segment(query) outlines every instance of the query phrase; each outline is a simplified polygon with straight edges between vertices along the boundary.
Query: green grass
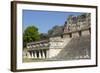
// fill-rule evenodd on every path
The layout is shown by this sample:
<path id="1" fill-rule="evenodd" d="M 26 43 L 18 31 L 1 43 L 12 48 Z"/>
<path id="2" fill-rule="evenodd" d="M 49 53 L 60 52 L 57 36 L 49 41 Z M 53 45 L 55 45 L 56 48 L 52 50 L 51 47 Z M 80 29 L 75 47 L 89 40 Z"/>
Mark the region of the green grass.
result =
<path id="1" fill-rule="evenodd" d="M 23 62 L 40 62 L 47 61 L 51 61 L 48 59 L 38 59 L 40 58 L 36 59 L 29 58 L 31 59 L 27 58 L 23 58 Z"/>

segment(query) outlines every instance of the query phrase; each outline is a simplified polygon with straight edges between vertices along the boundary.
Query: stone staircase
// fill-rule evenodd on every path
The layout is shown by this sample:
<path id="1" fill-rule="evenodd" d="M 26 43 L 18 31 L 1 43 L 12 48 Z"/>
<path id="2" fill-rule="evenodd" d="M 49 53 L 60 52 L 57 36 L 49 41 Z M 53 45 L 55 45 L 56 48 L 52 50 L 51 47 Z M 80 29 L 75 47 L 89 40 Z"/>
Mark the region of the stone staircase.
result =
<path id="1" fill-rule="evenodd" d="M 52 59 L 63 60 L 67 60 L 80 59 L 87 59 L 88 58 L 89 59 L 91 57 L 90 52 L 91 48 L 90 50 L 91 46 L 91 39 L 90 35 L 85 35 L 87 36 L 84 36 L 73 38 L 69 41 L 67 45 L 62 49 L 58 55 L 52 58 Z"/>
<path id="2" fill-rule="evenodd" d="M 63 48 L 65 48 L 67 44 L 71 41 L 72 38 L 63 38 Z"/>

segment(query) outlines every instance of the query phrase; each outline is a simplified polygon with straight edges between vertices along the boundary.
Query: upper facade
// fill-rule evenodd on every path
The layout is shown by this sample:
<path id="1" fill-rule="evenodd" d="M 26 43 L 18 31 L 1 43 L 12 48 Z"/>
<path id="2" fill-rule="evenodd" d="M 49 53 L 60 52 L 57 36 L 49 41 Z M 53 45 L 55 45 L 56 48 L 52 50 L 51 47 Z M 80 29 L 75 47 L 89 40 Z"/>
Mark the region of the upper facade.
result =
<path id="1" fill-rule="evenodd" d="M 91 14 L 89 13 L 86 13 L 82 14 L 78 16 L 76 16 L 70 15 L 66 21 L 65 20 L 64 29 L 64 33 L 71 32 L 79 30 L 86 29 L 90 28 L 91 22 Z"/>

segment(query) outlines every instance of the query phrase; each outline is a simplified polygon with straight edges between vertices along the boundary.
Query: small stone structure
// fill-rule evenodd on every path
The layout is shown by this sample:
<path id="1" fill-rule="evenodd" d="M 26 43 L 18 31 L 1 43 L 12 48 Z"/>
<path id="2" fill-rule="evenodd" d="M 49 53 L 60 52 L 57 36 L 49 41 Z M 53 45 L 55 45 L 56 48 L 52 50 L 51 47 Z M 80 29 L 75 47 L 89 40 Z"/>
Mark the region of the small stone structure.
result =
<path id="1" fill-rule="evenodd" d="M 26 52 L 24 50 L 24 57 L 29 58 L 40 58 L 40 59 L 44 58 L 48 58 L 49 54 L 48 56 L 49 46 L 49 41 L 47 40 L 42 40 L 44 41 L 32 42 L 27 44 L 27 48 Z M 26 57 L 25 55 L 26 54 Z"/>
<path id="2" fill-rule="evenodd" d="M 79 39 L 75 39 L 77 40 L 74 39 L 76 38 L 78 38 L 82 39 L 83 38 L 85 41 L 86 37 L 85 39 L 82 37 L 86 36 L 90 36 L 88 39 L 89 39 L 89 43 L 88 43 L 89 45 L 86 47 L 84 48 L 87 48 L 87 49 L 88 51 L 86 51 L 84 52 L 87 54 L 81 55 L 79 56 L 80 58 L 84 57 L 85 58 L 90 58 L 90 53 L 86 53 L 89 51 L 91 50 L 89 50 L 88 50 L 88 48 L 91 49 L 89 48 L 90 46 L 90 42 L 91 32 L 91 22 L 90 24 L 91 20 L 90 21 L 91 17 L 90 13 L 84 13 L 84 14 L 77 16 L 71 16 L 73 15 L 69 16 L 69 17 L 65 22 L 63 30 L 63 31 L 64 32 L 59 35 L 50 37 L 48 40 L 44 40 L 35 42 L 27 43 L 27 50 L 23 52 L 25 54 L 23 54 L 25 58 L 32 58 L 47 59 L 57 59 L 57 57 L 58 56 L 62 56 L 60 55 L 64 54 L 68 52 L 66 51 L 62 53 L 62 50 L 64 50 L 64 48 L 71 50 L 70 49 L 68 49 L 72 47 L 67 47 L 69 43 L 70 44 L 72 41 L 76 44 L 75 47 L 76 46 L 79 51 L 81 49 L 78 49 L 82 46 L 80 45 L 78 45 L 76 43 L 78 43 L 78 40 Z M 81 42 L 82 45 L 82 41 L 80 40 L 79 42 Z M 59 60 L 61 57 L 58 58 Z M 78 57 L 78 56 L 76 56 L 74 57 Z M 73 40 L 75 40 L 75 41 L 74 42 Z M 73 43 L 72 45 L 74 45 Z M 61 53 L 63 54 L 60 54 Z"/>

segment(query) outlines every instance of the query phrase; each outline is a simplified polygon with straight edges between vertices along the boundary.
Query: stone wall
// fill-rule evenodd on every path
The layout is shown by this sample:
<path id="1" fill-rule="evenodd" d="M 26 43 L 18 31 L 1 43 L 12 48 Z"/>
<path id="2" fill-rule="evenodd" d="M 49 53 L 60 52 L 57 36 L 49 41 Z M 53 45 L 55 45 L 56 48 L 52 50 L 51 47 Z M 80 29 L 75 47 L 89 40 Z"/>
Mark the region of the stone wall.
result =
<path id="1" fill-rule="evenodd" d="M 70 60 L 75 59 L 73 60 L 78 59 L 90 59 L 91 57 L 91 36 L 89 35 L 84 35 L 86 36 L 77 37 L 79 38 L 73 37 L 69 43 L 60 51 L 61 52 L 57 54 L 59 55 L 57 55 L 51 59 L 64 60 Z"/>
<path id="2" fill-rule="evenodd" d="M 62 49 L 63 48 L 56 48 L 58 49 L 52 48 L 50 48 L 49 51 L 49 58 L 50 58 L 54 57 L 58 55 Z"/>
<path id="3" fill-rule="evenodd" d="M 82 31 L 82 33 L 83 37 L 85 35 L 89 35 L 90 33 L 90 31 L 89 30 L 86 30 Z"/>
<path id="4" fill-rule="evenodd" d="M 48 40 L 50 40 L 49 44 L 50 42 L 49 51 L 49 58 L 51 58 L 55 56 L 57 56 L 57 54 L 59 54 L 61 50 L 65 47 L 67 43 L 70 43 L 68 42 L 72 39 L 68 36 L 70 35 L 63 35 L 63 37 L 61 36 L 56 37 L 52 37 Z"/>
<path id="5" fill-rule="evenodd" d="M 77 16 L 72 16 L 72 15 L 68 17 L 69 18 L 65 21 L 64 28 L 64 33 L 71 32 L 71 31 L 75 31 L 83 29 L 90 28 L 91 22 L 91 14 L 89 13 L 84 13 L 84 14 Z M 66 24 L 66 22 L 67 22 L 67 23 Z"/>
<path id="6" fill-rule="evenodd" d="M 50 40 L 49 44 L 50 43 L 49 49 L 50 47 L 49 52 L 49 58 L 51 58 L 57 56 L 57 54 L 59 54 L 62 49 L 64 49 L 65 46 L 69 44 L 70 41 L 74 38 L 79 38 L 85 36 L 91 36 L 91 35 L 90 31 L 89 33 L 90 29 L 84 29 L 86 30 L 82 30 L 68 33 L 64 34 L 60 36 L 54 37 L 52 37 L 48 40 Z M 71 35 L 73 36 L 70 36 Z M 63 36 L 63 37 L 62 38 L 62 36 Z M 84 44 L 84 43 L 83 42 L 83 44 Z M 79 46 L 80 46 L 80 45 L 79 44 Z"/>

